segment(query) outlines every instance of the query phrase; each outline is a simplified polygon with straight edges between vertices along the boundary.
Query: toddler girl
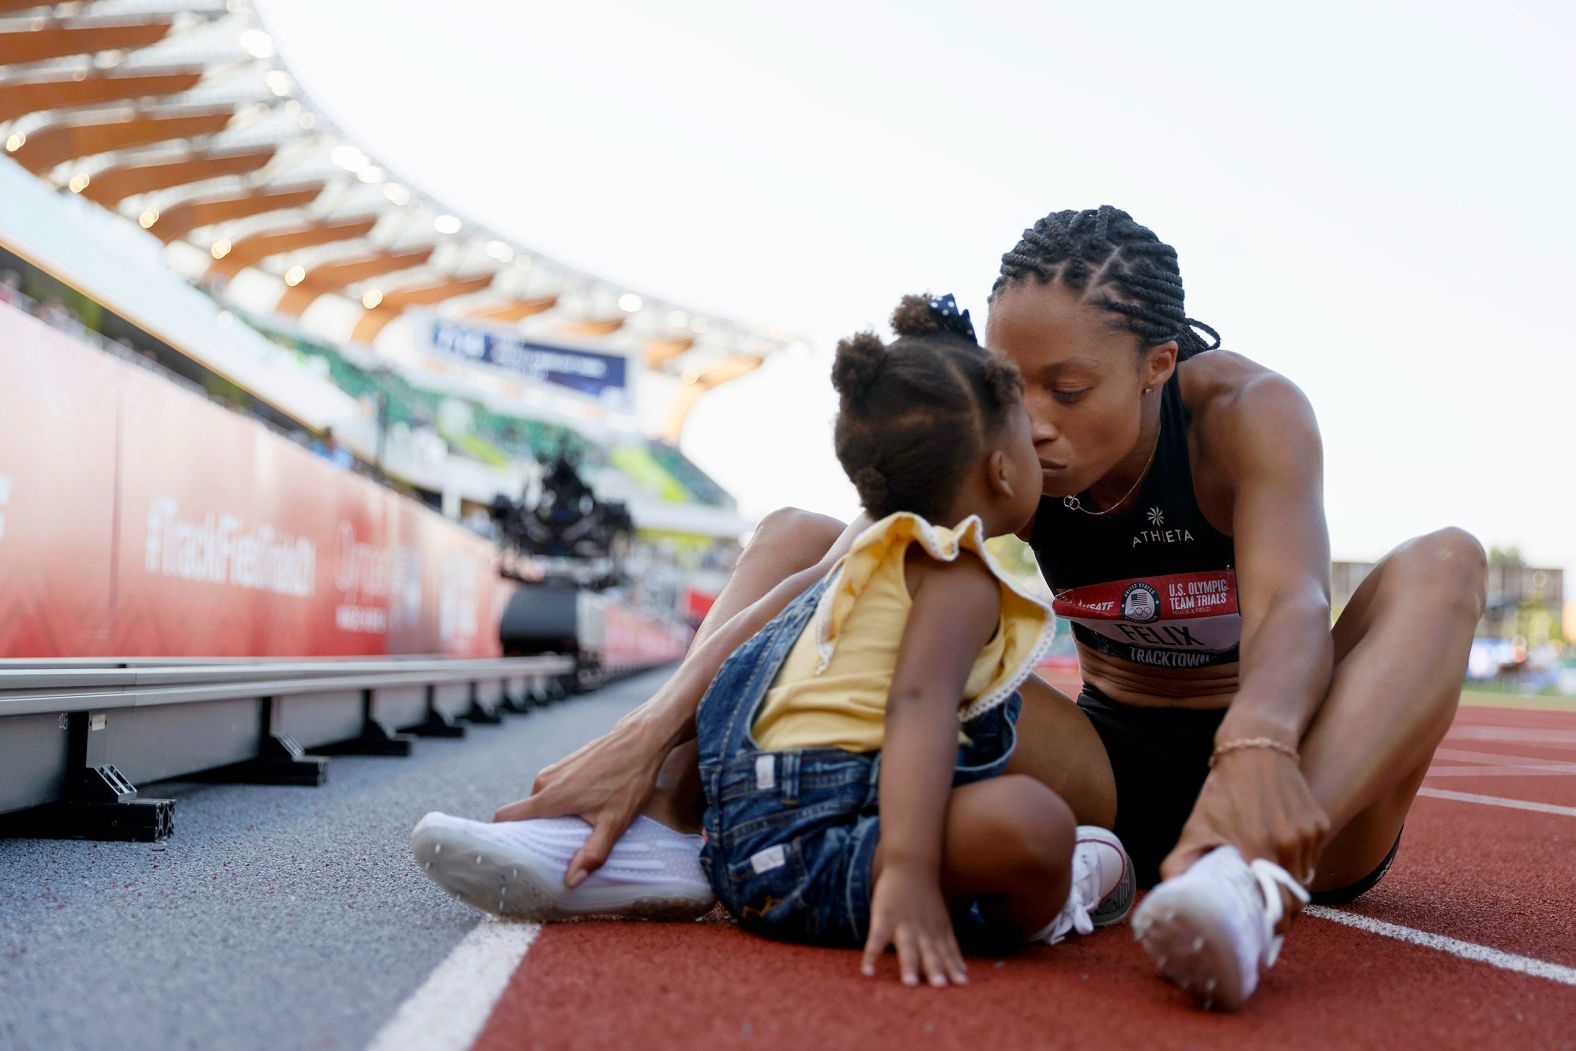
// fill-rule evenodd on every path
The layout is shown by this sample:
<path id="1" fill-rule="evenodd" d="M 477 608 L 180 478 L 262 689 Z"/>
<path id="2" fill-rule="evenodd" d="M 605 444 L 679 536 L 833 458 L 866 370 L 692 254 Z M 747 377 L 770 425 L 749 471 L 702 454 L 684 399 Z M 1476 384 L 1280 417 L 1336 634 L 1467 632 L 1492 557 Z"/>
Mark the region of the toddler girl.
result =
<path id="1" fill-rule="evenodd" d="M 696 718 L 701 778 L 707 801 L 701 862 L 719 899 L 744 927 L 764 934 L 819 943 L 864 945 L 863 970 L 872 975 L 880 953 L 895 945 L 903 982 L 966 982 L 955 924 L 967 935 L 1011 942 L 1056 941 L 1068 932 L 1118 922 L 1132 905 L 1132 867 L 1112 833 L 1077 825 L 1067 805 L 1044 783 L 1008 771 L 1020 701 L 1016 689 L 1042 657 L 1054 629 L 1050 595 L 1029 549 L 1012 536 L 1028 524 L 1041 498 L 1041 475 L 1016 368 L 978 345 L 969 321 L 952 300 L 909 296 L 893 314 L 893 343 L 866 332 L 840 342 L 831 378 L 841 397 L 835 432 L 836 452 L 874 522 L 826 578 L 803 594 L 728 659 L 701 702 Z"/>

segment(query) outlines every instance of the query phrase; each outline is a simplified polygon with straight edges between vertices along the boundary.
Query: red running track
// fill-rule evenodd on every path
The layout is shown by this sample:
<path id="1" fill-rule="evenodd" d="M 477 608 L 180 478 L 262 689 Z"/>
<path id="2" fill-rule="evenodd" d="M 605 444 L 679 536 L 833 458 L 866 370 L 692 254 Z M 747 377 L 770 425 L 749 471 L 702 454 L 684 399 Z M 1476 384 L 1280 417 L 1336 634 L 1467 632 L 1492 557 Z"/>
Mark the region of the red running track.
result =
<path id="1" fill-rule="evenodd" d="M 684 1048 L 701 1046 L 978 1048 L 994 1046 L 1289 1047 L 1576 1048 L 1576 778 L 1576 712 L 1463 709 L 1424 788 L 1549 804 L 1572 812 L 1548 813 L 1425 795 L 1415 806 L 1394 868 L 1383 883 L 1348 911 L 1567 969 L 1550 979 L 1311 916 L 1299 919 L 1276 966 L 1244 1010 L 1234 1016 L 1200 1012 L 1160 978 L 1124 926 L 1003 959 L 972 957 L 968 987 L 936 990 L 898 985 L 891 956 L 881 981 L 859 976 L 856 952 L 779 944 L 746 935 L 723 918 L 685 925 L 591 922 L 547 926 L 516 970 L 473 1046 L 478 1050 L 586 1047 Z M 1464 774 L 1461 769 L 1495 770 L 1531 760 L 1571 769 L 1530 775 Z"/>

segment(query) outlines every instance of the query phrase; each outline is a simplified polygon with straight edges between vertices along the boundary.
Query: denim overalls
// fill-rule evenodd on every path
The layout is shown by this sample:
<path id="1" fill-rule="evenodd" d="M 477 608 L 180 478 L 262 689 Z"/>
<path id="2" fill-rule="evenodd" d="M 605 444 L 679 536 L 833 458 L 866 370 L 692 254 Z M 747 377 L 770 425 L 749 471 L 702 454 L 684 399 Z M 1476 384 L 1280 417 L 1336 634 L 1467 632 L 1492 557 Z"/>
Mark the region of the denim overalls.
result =
<path id="1" fill-rule="evenodd" d="M 700 773 L 707 799 L 701 862 L 719 899 L 743 927 L 775 937 L 820 943 L 862 944 L 867 934 L 872 891 L 872 862 L 879 835 L 878 782 L 881 752 L 859 753 L 832 748 L 762 752 L 751 733 L 758 709 L 792 647 L 809 624 L 828 582 L 825 578 L 794 601 L 724 662 L 696 712 Z M 970 742 L 959 747 L 953 786 L 1001 775 L 1015 745 L 1020 696 L 1015 692 L 1007 702 L 962 726 Z"/>

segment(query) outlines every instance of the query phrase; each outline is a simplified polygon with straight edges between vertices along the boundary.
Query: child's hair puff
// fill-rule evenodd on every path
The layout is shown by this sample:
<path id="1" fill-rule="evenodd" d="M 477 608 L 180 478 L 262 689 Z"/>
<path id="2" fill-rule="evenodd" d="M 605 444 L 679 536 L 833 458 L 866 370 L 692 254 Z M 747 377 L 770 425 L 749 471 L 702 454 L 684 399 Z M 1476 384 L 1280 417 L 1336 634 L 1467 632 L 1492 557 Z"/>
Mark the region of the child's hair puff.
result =
<path id="1" fill-rule="evenodd" d="M 909 511 L 936 522 L 948 514 L 964 474 L 1007 420 L 1023 389 L 1021 375 L 1012 364 L 983 348 L 954 321 L 937 310 L 930 296 L 904 296 L 890 319 L 897 338 L 888 344 L 868 330 L 838 343 L 831 377 L 841 401 L 834 433 L 835 451 L 868 513 L 877 519 L 898 511 Z"/>

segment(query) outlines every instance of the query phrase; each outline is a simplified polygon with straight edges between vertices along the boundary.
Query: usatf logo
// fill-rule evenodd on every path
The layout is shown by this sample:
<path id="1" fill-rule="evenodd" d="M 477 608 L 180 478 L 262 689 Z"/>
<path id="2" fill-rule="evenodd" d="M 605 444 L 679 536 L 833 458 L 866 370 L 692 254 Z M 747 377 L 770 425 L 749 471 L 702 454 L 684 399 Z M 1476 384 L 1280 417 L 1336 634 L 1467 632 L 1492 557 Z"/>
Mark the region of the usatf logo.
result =
<path id="1" fill-rule="evenodd" d="M 1126 620 L 1137 623 L 1146 623 L 1159 619 L 1160 613 L 1158 591 L 1150 584 L 1140 581 L 1129 585 L 1124 593 L 1122 603 L 1122 615 Z"/>
<path id="2" fill-rule="evenodd" d="M 1147 514 L 1149 523 L 1153 526 L 1159 527 L 1164 525 L 1164 514 L 1162 509 L 1158 507 L 1151 507 Z"/>

